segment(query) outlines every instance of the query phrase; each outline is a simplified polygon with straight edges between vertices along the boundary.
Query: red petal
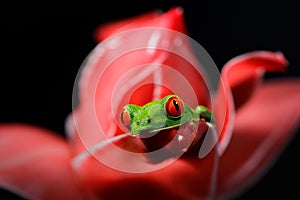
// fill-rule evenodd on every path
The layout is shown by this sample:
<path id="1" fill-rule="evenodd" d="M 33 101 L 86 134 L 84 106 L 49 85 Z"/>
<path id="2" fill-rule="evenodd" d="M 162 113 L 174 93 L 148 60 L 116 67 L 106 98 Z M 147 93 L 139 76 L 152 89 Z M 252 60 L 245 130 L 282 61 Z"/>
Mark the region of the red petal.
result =
<path id="1" fill-rule="evenodd" d="M 66 142 L 61 138 L 56 136 L 57 134 L 41 128 L 22 124 L 2 124 L 0 127 L 0 141 L 1 145 L 0 160 L 0 186 L 27 198 L 34 199 L 82 199 L 82 195 L 75 184 L 70 165 L 70 153 Z"/>
<path id="2" fill-rule="evenodd" d="M 163 199 L 168 197 L 172 197 L 176 199 L 204 199 L 208 197 L 223 197 L 239 191 L 243 189 L 260 176 L 262 173 L 277 156 L 292 136 L 300 118 L 298 104 L 300 100 L 300 81 L 281 81 L 269 83 L 261 87 L 260 86 L 251 99 L 238 112 L 233 136 L 229 146 L 219 159 L 213 150 L 207 157 L 200 159 L 196 157 L 186 158 L 181 158 L 170 165 L 157 171 L 147 173 L 137 174 L 119 172 L 104 165 L 100 162 L 89 156 L 74 165 L 81 181 L 96 196 L 100 198 L 105 197 L 113 199 L 117 199 L 121 197 L 124 199 L 131 199 L 136 196 L 143 198 L 148 197 L 158 199 Z M 131 161 L 108 150 L 104 149 L 106 156 L 114 156 L 122 166 L 128 165 Z M 118 193 L 114 192 L 118 187 Z M 280 127 L 274 126 L 279 123 Z M 144 183 L 148 187 L 143 187 Z M 215 169 L 219 169 L 217 173 Z M 281 114 L 285 115 L 283 118 Z"/>
<path id="3" fill-rule="evenodd" d="M 162 14 L 156 11 L 141 14 L 133 17 L 104 24 L 98 27 L 95 32 L 95 37 L 98 42 L 100 42 L 105 39 L 115 34 L 128 30 L 137 28 L 150 27 L 154 27 L 169 28 L 176 31 L 185 32 L 185 29 L 182 17 L 182 9 L 179 7 L 175 7 L 167 12 Z"/>
<path id="4" fill-rule="evenodd" d="M 125 200 L 134 199 L 206 199 L 214 196 L 217 172 L 217 160 L 215 152 L 213 150 L 207 157 L 200 159 L 196 157 L 188 157 L 185 159 L 179 159 L 170 165 L 156 171 L 141 173 L 129 173 L 123 172 L 113 169 L 90 156 L 88 156 L 84 159 L 74 162 L 74 167 L 80 181 L 90 193 L 94 194 L 96 199 L 119 199 L 121 198 Z M 110 151 L 103 156 L 110 156 L 116 159 L 120 165 L 126 166 L 131 164 L 132 160 Z M 145 167 L 149 167 L 149 163 L 136 163 L 144 165 Z M 103 151 L 107 152 L 109 149 L 105 148 Z"/>
<path id="5" fill-rule="evenodd" d="M 245 105 L 239 109 L 236 115 L 236 120 L 233 135 L 230 144 L 221 158 L 220 165 L 220 178 L 219 193 L 230 193 L 239 191 L 255 181 L 265 172 L 280 154 L 283 149 L 292 137 L 300 121 L 300 109 L 299 105 L 300 99 L 300 79 L 296 80 L 279 80 L 270 82 L 260 86 L 257 90 Z"/>
<path id="6" fill-rule="evenodd" d="M 212 151 L 208 156 L 202 159 L 196 157 L 177 160 L 169 166 L 154 172 L 148 173 L 134 174 L 119 172 L 106 166 L 85 153 L 83 159 L 76 160 L 74 166 L 78 174 L 79 180 L 98 197 L 108 197 L 115 198 L 119 197 L 131 199 L 136 195 L 143 197 L 152 197 L 159 198 L 156 194 L 164 197 L 169 195 L 180 199 L 189 198 L 205 198 L 209 196 L 213 196 L 216 189 L 221 193 L 230 191 L 233 184 L 229 183 L 229 188 L 225 187 L 232 171 L 225 171 L 222 166 L 219 187 L 215 189 L 216 179 L 216 169 L 218 157 L 216 151 Z M 111 67 L 102 73 L 99 66 L 106 65 L 105 61 L 110 58 L 111 52 L 104 40 L 103 45 L 107 48 L 97 48 L 87 60 L 80 82 L 79 89 L 80 104 L 75 113 L 77 129 L 73 132 L 78 131 L 82 140 L 89 146 L 93 145 L 120 132 L 116 126 L 114 117 L 118 115 L 112 109 L 112 102 L 120 96 L 122 103 L 134 92 L 138 102 L 142 104 L 153 99 L 153 85 L 143 85 L 143 89 L 126 91 L 113 96 L 117 85 L 125 73 L 132 72 L 134 66 L 140 66 L 146 63 L 158 63 L 178 67 L 177 70 L 189 65 L 175 56 L 167 54 L 159 50 L 155 50 L 151 57 L 141 50 L 124 54 L 111 62 Z M 222 82 L 216 104 L 218 129 L 221 130 L 219 153 L 228 152 L 232 150 L 225 150 L 230 141 L 234 123 L 234 107 L 233 98 L 237 106 L 241 105 L 251 96 L 247 93 L 241 93 L 237 86 L 250 85 L 257 77 L 257 69 L 275 70 L 282 69 L 285 64 L 285 59 L 279 54 L 268 52 L 254 52 L 234 59 L 227 63 L 222 74 Z M 101 150 L 104 156 L 124 167 L 131 167 L 133 172 L 135 167 L 150 167 L 125 157 L 116 150 L 102 148 Z M 158 25 L 161 19 L 164 28 L 172 28 L 176 22 L 163 20 L 166 15 L 160 15 L 154 25 Z M 232 161 L 231 153 L 222 160 L 225 166 Z M 203 91 L 203 86 L 198 86 L 200 82 L 194 82 L 191 87 L 200 87 L 195 91 Z M 234 147 L 243 139 L 234 139 L 230 144 Z M 105 35 L 100 37 L 107 37 L 117 33 L 111 30 Z M 116 26 L 118 32 L 129 29 L 121 28 L 123 24 Z M 187 74 L 192 80 L 196 80 L 195 73 Z M 160 94 L 171 92 L 162 87 Z M 131 76 L 126 81 L 130 82 L 135 76 Z M 142 188 L 142 183 L 147 184 L 147 188 Z M 242 74 L 241 78 L 237 78 L 235 74 Z M 234 163 L 232 168 L 236 167 L 240 163 Z M 168 35 L 167 41 L 171 40 L 172 36 Z M 239 181 L 244 181 L 246 177 L 242 177 Z M 113 192 L 118 188 L 119 193 Z M 146 23 L 141 27 L 148 27 Z M 243 99 L 240 102 L 236 97 Z M 102 74 L 101 80 L 98 73 Z M 163 62 L 159 59 L 163 56 Z M 167 79 L 170 83 L 173 79 Z M 208 94 L 204 92 L 204 98 Z M 251 108 L 255 110 L 255 104 Z M 165 77 L 169 78 L 167 72 Z M 230 90 L 233 90 L 233 97 Z M 134 37 L 139 39 L 144 37 Z M 131 42 L 127 45 L 135 44 Z M 136 76 L 143 73 L 139 72 Z"/>
<path id="7" fill-rule="evenodd" d="M 244 54 L 243 54 L 232 59 L 224 65 L 224 72 L 227 76 L 230 87 L 232 91 L 236 110 L 244 103 L 245 103 L 255 89 L 257 85 L 260 81 L 265 71 L 273 72 L 274 71 L 285 71 L 285 67 L 287 66 L 287 61 L 282 53 L 278 52 L 259 51 L 256 51 Z"/>
<path id="8" fill-rule="evenodd" d="M 111 22 L 103 24 L 96 29 L 94 33 L 95 37 L 97 42 L 100 42 L 105 39 L 112 35 L 124 30 L 129 26 L 131 27 L 136 26 L 137 29 L 142 23 L 143 23 L 156 18 L 160 13 L 156 11 L 152 11 L 150 12 L 144 13 L 138 16 L 133 16 L 135 17 L 119 20 L 112 23 L 113 22 Z"/>
<path id="9" fill-rule="evenodd" d="M 80 88 L 78 92 L 80 104 L 72 114 L 76 123 L 76 128 L 72 133 L 79 132 L 80 138 L 84 142 L 86 146 L 91 146 L 107 138 L 126 131 L 121 129 L 119 117 L 123 106 L 128 103 L 133 103 L 141 105 L 151 101 L 159 99 L 170 93 L 177 93 L 186 102 L 193 107 L 199 104 L 204 105 L 210 105 L 207 86 L 204 82 L 202 75 L 195 68 L 195 59 L 191 50 L 190 44 L 183 35 L 178 33 L 184 31 L 183 17 L 181 8 L 174 8 L 164 14 L 160 15 L 153 19 L 145 21 L 143 17 L 144 27 L 161 27 L 164 29 L 135 29 L 127 35 L 124 32 L 100 43 L 95 49 L 87 58 L 80 75 L 78 84 Z M 177 55 L 174 51 L 178 51 L 182 54 Z M 168 48 L 162 47 L 165 43 Z M 72 138 L 79 138 L 76 135 Z M 153 38 L 155 44 L 153 47 Z M 129 25 L 126 30 L 130 29 Z"/>
<path id="10" fill-rule="evenodd" d="M 219 145 L 219 149 L 220 155 L 225 150 L 231 138 L 231 134 L 234 122 L 234 110 L 238 110 L 240 106 L 246 102 L 250 97 L 253 92 L 259 84 L 261 82 L 262 76 L 265 71 L 284 71 L 287 64 L 287 61 L 284 56 L 279 52 L 259 51 L 255 51 L 243 54 L 232 59 L 224 65 L 222 72 L 222 81 L 218 90 L 218 94 L 216 99 L 215 106 L 216 111 L 215 115 L 217 123 L 217 129 L 221 134 L 219 138 L 220 143 Z"/>

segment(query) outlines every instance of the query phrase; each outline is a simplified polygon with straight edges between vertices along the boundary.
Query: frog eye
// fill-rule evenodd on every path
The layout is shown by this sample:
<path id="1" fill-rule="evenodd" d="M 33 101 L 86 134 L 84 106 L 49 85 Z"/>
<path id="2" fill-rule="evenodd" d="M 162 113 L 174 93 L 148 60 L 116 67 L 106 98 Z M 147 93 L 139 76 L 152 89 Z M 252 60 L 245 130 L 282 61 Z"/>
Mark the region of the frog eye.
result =
<path id="1" fill-rule="evenodd" d="M 165 106 L 167 114 L 172 117 L 180 117 L 182 115 L 184 108 L 183 109 L 183 104 L 179 97 L 174 96 L 174 97 L 169 98 L 167 101 Z"/>
<path id="2" fill-rule="evenodd" d="M 126 126 L 130 131 L 131 119 L 129 112 L 124 108 L 121 114 L 121 120 L 124 126 Z"/>

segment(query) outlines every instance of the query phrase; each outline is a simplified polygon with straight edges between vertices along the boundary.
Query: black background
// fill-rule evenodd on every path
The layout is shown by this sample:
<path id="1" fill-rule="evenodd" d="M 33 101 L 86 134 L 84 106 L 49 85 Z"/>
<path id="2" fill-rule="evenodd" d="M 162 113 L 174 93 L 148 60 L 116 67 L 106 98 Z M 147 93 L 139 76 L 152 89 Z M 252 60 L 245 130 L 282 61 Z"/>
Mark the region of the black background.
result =
<path id="1" fill-rule="evenodd" d="M 300 60 L 299 55 L 300 51 L 299 32 L 296 26 L 299 26 L 300 16 L 296 6 L 286 1 L 282 2 L 266 1 L 247 1 L 225 2 L 221 3 L 216 1 L 203 2 L 193 1 L 147 1 L 141 1 L 121 2 L 111 1 L 98 5 L 88 5 L 81 3 L 75 3 L 71 6 L 53 5 L 35 5 L 30 10 L 19 5 L 17 11 L 14 4 L 7 8 L 1 7 L 9 13 L 0 17 L 0 48 L 1 52 L 0 73 L 0 122 L 25 122 L 45 127 L 61 134 L 65 134 L 64 125 L 66 116 L 72 111 L 72 89 L 78 69 L 87 55 L 97 45 L 92 35 L 95 28 L 102 23 L 134 16 L 155 9 L 166 11 L 175 6 L 181 6 L 184 10 L 184 16 L 189 35 L 206 49 L 220 69 L 230 59 L 240 54 L 254 50 L 263 50 L 280 51 L 285 55 L 289 62 L 288 72 L 284 74 L 276 73 L 268 73 L 265 78 L 290 77 L 299 77 Z M 274 197 L 290 199 L 295 199 L 299 198 L 297 183 L 300 179 L 299 174 L 298 154 L 299 150 L 298 144 L 300 140 L 298 133 L 269 172 L 256 184 L 240 197 L 240 199 L 255 199 L 263 197 Z M 0 196 L 13 198 L 15 196 L 5 191 L 1 191 Z"/>

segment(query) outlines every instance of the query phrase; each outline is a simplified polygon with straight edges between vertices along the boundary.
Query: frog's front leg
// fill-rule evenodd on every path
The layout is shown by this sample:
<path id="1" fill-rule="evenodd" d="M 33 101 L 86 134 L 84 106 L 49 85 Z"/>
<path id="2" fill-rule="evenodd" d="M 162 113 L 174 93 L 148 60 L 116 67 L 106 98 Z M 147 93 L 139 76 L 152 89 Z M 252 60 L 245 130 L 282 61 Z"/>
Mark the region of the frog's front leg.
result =
<path id="1" fill-rule="evenodd" d="M 201 121 L 206 122 L 213 124 L 215 123 L 214 117 L 213 116 L 211 112 L 207 107 L 200 105 L 196 107 L 195 110 L 197 114 L 198 114 Z"/>
<path id="2" fill-rule="evenodd" d="M 178 128 L 178 129 L 175 136 L 174 135 L 174 139 L 171 144 L 170 142 L 170 148 L 169 146 L 170 151 L 187 152 L 187 151 L 193 144 L 197 138 L 197 133 L 196 135 L 197 129 L 197 123 L 191 122 L 187 122 L 183 124 Z"/>
<path id="3" fill-rule="evenodd" d="M 201 140 L 205 134 L 207 132 L 208 128 L 207 124 L 202 120 L 199 121 L 187 122 L 180 126 L 176 136 L 177 144 L 177 149 L 179 149 L 184 152 L 186 152 L 197 144 L 201 144 L 202 143 Z"/>
<path id="4" fill-rule="evenodd" d="M 144 144 L 148 152 L 152 152 L 151 154 L 147 154 L 147 157 L 150 162 L 156 163 L 171 158 L 177 158 L 181 156 L 187 152 L 194 152 L 189 150 L 196 148 L 199 149 L 197 144 L 201 145 L 204 136 L 208 129 L 206 122 L 200 121 L 196 121 L 194 122 L 187 122 L 179 126 L 168 129 L 164 129 L 158 132 L 154 135 L 150 137 L 146 138 L 141 138 L 141 140 Z"/>

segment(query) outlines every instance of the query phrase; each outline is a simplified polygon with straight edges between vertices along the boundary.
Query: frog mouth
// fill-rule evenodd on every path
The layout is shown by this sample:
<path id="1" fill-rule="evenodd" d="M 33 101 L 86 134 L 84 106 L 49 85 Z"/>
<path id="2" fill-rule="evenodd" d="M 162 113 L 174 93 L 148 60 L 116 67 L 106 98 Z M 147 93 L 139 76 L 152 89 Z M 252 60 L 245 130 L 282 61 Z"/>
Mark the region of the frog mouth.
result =
<path id="1" fill-rule="evenodd" d="M 156 129 L 147 129 L 142 131 L 138 136 L 141 138 L 149 138 L 153 137 L 157 134 L 159 134 L 168 130 L 170 130 L 180 127 L 180 124 L 179 124 L 177 125 L 176 125 L 165 127 L 160 128 Z"/>
<path id="2" fill-rule="evenodd" d="M 161 131 L 175 128 L 181 126 L 180 124 L 176 125 L 175 125 L 161 128 L 148 131 L 150 133 L 156 133 Z"/>

